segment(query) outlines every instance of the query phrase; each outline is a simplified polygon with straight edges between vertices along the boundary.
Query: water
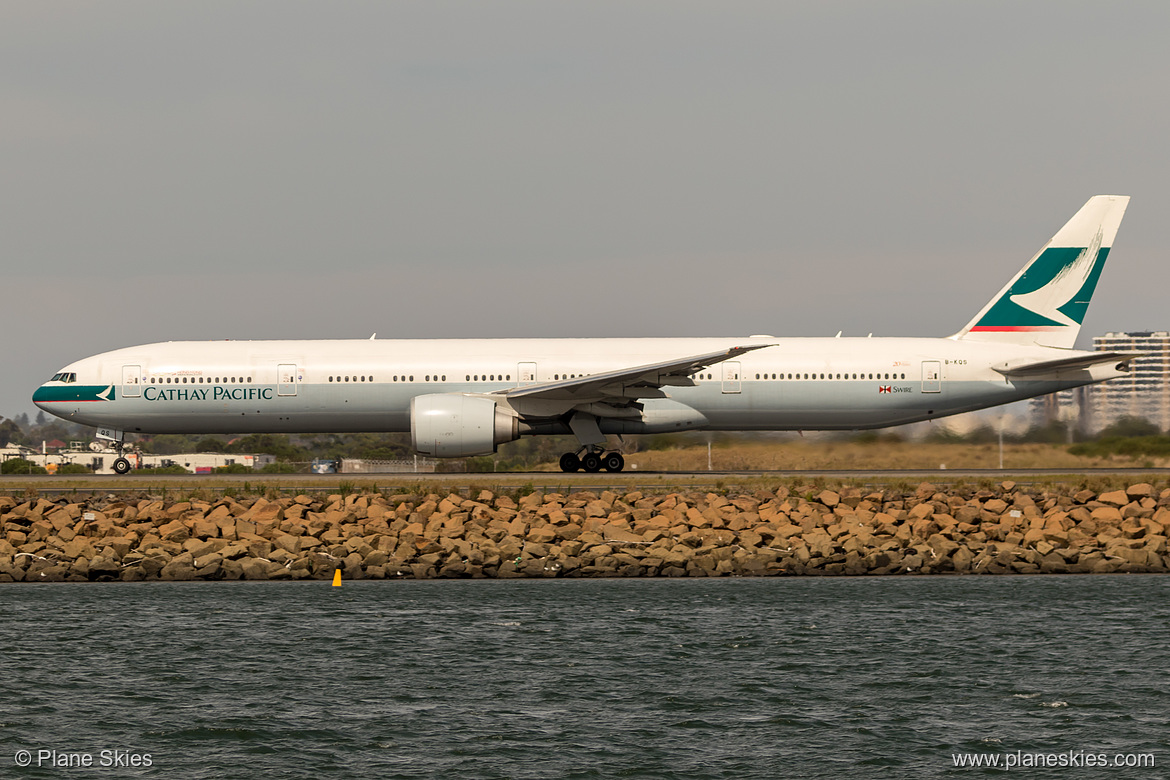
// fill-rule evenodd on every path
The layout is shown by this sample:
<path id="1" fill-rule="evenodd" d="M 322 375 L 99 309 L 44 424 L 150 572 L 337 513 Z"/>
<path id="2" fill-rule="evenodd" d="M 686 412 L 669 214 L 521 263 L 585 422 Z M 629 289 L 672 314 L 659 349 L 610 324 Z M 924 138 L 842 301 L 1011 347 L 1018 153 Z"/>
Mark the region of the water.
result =
<path id="1" fill-rule="evenodd" d="M 9 585 L 0 587 L 0 659 L 6 691 L 0 702 L 0 777 L 107 776 L 111 777 L 656 778 L 899 777 L 1002 776 L 1003 770 L 954 768 L 952 753 L 1074 752 L 1153 753 L 1156 769 L 1079 768 L 1017 771 L 1029 777 L 1158 777 L 1169 767 L 1170 577 L 1091 576 L 668 580 L 348 582 L 338 590 L 323 582 Z M 94 765 L 114 759 L 104 749 L 150 755 L 150 767 L 17 769 L 13 759 L 19 749 L 90 755 Z"/>

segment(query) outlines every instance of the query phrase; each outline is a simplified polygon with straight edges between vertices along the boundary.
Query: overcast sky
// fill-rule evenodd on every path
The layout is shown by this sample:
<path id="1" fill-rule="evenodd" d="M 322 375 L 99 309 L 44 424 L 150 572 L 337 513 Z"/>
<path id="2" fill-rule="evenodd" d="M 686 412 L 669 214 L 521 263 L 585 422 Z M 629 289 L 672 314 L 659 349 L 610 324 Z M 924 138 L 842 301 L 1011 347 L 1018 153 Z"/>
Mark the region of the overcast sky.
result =
<path id="1" fill-rule="evenodd" d="M 959 329 L 1092 194 L 1134 196 L 1085 324 L 1081 342 L 1107 330 L 1168 329 L 1166 253 L 1158 234 L 1170 212 L 1169 4 L 1076 2 L 575 2 L 35 2 L 6 2 L 0 13 L 0 244 L 3 248 L 0 416 L 34 411 L 30 393 L 60 366 L 89 354 L 139 343 L 186 339 L 514 336 L 823 335 L 948 335 Z"/>

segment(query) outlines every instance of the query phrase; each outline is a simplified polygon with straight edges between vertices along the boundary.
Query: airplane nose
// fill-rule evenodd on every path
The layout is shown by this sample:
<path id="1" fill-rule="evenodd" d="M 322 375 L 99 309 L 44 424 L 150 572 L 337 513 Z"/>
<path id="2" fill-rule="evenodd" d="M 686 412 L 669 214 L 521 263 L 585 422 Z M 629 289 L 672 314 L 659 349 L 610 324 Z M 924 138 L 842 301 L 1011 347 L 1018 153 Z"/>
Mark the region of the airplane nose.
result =
<path id="1" fill-rule="evenodd" d="M 48 412 L 48 409 L 46 405 L 49 400 L 50 391 L 46 386 L 42 385 L 34 393 L 32 397 L 33 403 L 39 408 Z"/>

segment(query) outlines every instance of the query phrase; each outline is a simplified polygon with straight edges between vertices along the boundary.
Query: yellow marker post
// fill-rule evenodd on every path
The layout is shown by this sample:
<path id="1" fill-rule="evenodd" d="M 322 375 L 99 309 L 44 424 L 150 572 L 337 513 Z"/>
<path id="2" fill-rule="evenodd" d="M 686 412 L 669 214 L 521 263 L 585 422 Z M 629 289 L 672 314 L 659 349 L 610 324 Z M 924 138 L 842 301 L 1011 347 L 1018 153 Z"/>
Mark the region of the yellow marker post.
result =
<path id="1" fill-rule="evenodd" d="M 342 582 L 340 569 L 335 569 L 332 584 L 333 587 L 340 587 Z"/>

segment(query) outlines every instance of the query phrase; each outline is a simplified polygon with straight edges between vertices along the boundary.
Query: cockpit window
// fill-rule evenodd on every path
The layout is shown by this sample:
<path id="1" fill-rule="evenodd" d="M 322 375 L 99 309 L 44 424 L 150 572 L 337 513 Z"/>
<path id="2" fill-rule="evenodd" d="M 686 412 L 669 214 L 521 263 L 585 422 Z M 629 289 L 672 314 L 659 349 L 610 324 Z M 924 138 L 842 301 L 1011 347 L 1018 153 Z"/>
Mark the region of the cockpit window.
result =
<path id="1" fill-rule="evenodd" d="M 76 382 L 76 373 L 70 372 L 61 372 L 53 376 L 50 381 L 58 381 L 64 383 L 72 383 Z"/>

